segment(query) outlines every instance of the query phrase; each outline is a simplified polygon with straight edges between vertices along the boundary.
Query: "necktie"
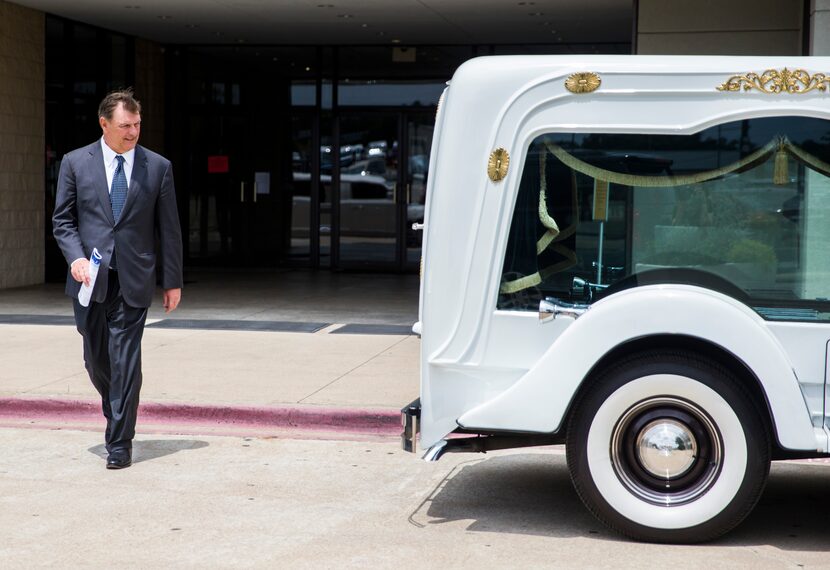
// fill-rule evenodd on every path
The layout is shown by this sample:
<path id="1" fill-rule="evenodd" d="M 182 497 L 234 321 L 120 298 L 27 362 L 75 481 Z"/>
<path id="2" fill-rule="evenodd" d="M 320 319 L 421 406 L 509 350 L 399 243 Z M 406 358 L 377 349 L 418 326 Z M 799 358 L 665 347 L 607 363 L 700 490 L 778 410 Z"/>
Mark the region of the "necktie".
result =
<path id="1" fill-rule="evenodd" d="M 123 167 L 125 158 L 117 154 L 116 158 L 118 162 L 113 178 L 112 183 L 110 196 L 114 219 L 116 223 L 118 222 L 124 205 L 126 200 L 127 190 L 127 182 Z"/>

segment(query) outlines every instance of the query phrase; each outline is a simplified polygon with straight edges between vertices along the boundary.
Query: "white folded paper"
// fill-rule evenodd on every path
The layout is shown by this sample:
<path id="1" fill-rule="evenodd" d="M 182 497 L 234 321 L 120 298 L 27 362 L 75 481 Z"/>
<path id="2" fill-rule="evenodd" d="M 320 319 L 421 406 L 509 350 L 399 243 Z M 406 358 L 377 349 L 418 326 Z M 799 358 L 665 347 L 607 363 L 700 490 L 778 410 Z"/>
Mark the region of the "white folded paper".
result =
<path id="1" fill-rule="evenodd" d="M 89 260 L 89 285 L 82 283 L 81 287 L 78 293 L 78 299 L 80 304 L 85 307 L 89 305 L 92 293 L 95 283 L 102 258 L 97 249 L 98 248 L 94 248 Z"/>

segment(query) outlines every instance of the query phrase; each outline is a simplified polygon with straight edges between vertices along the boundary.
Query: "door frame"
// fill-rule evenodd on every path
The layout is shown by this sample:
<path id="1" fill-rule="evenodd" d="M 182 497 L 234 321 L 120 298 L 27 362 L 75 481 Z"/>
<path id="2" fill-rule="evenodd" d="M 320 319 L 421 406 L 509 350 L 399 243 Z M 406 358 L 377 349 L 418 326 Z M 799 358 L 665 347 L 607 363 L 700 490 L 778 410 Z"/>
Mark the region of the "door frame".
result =
<path id="1" fill-rule="evenodd" d="M 337 107 L 332 117 L 332 148 L 337 149 L 341 148 L 341 119 L 346 116 L 375 115 L 394 115 L 397 123 L 398 160 L 394 194 L 395 210 L 395 231 L 394 260 L 390 262 L 343 262 L 340 256 L 341 234 L 340 236 L 341 174 L 340 153 L 335 151 L 332 171 L 331 254 L 332 270 L 341 270 L 393 271 L 401 273 L 412 272 L 412 268 L 407 266 L 407 215 L 408 197 L 407 192 L 409 165 L 409 119 L 414 115 L 426 115 L 432 111 L 429 107 L 390 106 L 386 107 L 344 106 Z"/>

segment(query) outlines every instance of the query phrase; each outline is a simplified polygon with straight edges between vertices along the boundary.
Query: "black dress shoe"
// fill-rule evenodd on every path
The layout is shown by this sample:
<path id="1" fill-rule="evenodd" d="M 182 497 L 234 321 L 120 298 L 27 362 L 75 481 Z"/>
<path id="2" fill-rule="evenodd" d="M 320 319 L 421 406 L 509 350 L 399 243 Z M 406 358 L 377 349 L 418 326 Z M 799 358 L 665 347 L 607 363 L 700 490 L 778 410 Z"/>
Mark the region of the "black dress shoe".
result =
<path id="1" fill-rule="evenodd" d="M 110 452 L 107 459 L 106 468 L 109 469 L 121 469 L 129 467 L 132 463 L 130 450 L 120 449 Z"/>

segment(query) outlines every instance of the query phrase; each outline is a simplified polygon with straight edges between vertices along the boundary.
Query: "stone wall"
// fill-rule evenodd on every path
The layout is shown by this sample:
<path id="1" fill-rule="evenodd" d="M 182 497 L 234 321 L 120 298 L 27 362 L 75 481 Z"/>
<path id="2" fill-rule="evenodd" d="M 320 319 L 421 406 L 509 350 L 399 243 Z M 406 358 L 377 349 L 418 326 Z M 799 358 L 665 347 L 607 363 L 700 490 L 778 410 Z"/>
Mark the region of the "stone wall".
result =
<path id="1" fill-rule="evenodd" d="M 45 109 L 44 14 L 0 0 L 0 289 L 42 283 L 44 279 L 45 216 L 44 193 L 44 123 Z"/>
<path id="2" fill-rule="evenodd" d="M 637 53 L 651 55 L 663 54 L 670 55 L 802 55 L 803 1 L 796 0 L 639 0 L 639 10 L 637 16 Z"/>

